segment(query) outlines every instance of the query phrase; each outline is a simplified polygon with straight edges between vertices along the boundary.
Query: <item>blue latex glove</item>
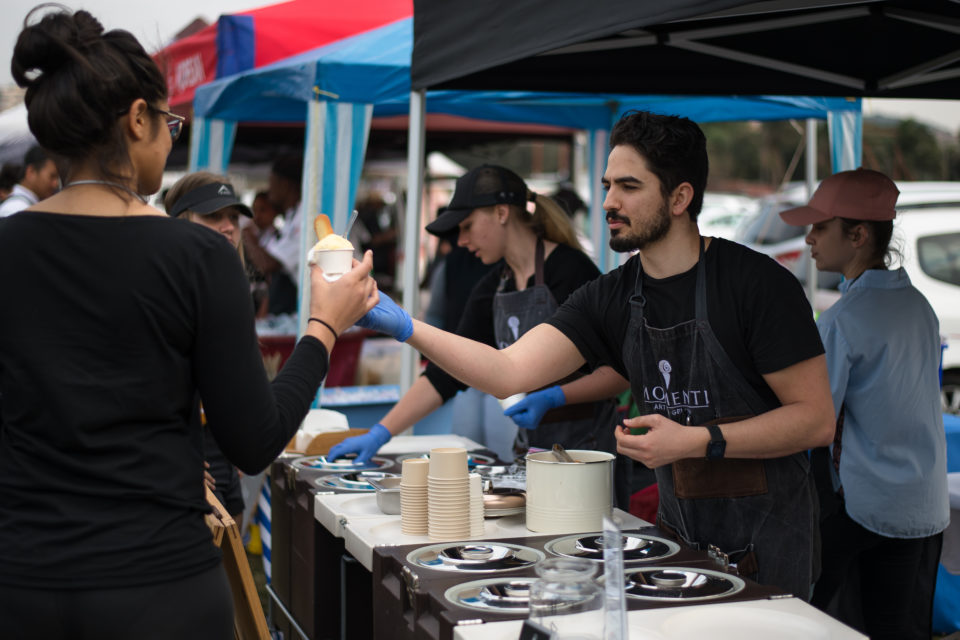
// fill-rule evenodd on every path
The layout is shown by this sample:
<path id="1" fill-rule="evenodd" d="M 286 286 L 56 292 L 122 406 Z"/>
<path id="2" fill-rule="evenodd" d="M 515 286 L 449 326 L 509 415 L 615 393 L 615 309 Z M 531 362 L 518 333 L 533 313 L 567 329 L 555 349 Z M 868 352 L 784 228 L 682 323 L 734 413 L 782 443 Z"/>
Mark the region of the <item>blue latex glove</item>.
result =
<path id="1" fill-rule="evenodd" d="M 361 327 L 381 332 L 390 335 L 400 342 L 404 342 L 413 334 L 413 329 L 411 317 L 403 308 L 399 306 L 387 295 L 381 294 L 377 305 L 359 320 L 356 324 Z"/>
<path id="2" fill-rule="evenodd" d="M 358 454 L 354 461 L 357 465 L 368 463 L 381 447 L 391 439 L 391 433 L 381 424 L 377 423 L 371 427 L 367 433 L 361 435 L 348 438 L 334 446 L 327 455 L 328 460 L 335 460 L 351 453 Z"/>
<path id="3" fill-rule="evenodd" d="M 560 386 L 553 386 L 527 395 L 524 399 L 513 405 L 504 411 L 504 415 L 509 417 L 520 427 L 531 430 L 537 428 L 544 414 L 551 409 L 565 405 L 566 401 L 565 395 Z"/>

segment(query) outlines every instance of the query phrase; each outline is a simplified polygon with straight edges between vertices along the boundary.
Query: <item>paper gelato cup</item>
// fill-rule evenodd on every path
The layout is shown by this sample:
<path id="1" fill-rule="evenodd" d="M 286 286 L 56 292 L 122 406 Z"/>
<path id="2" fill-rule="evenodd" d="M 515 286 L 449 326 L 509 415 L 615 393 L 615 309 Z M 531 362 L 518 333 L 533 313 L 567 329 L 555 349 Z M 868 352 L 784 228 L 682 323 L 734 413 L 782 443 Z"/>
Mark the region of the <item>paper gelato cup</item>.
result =
<path id="1" fill-rule="evenodd" d="M 324 277 L 329 281 L 337 279 L 352 268 L 353 249 L 318 250 L 313 248 L 307 262 L 318 265 L 323 271 Z"/>

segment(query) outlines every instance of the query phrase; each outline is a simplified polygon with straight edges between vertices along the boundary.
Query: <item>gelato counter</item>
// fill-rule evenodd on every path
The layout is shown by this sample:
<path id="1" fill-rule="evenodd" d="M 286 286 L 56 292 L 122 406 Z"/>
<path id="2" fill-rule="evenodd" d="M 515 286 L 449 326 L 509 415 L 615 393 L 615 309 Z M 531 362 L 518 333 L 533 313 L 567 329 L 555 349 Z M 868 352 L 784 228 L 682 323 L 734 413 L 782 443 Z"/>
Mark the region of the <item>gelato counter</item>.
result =
<path id="1" fill-rule="evenodd" d="M 484 518 L 482 535 L 455 541 L 439 541 L 424 535 L 407 535 L 401 529 L 401 516 L 381 513 L 374 490 L 359 488 L 363 477 L 349 478 L 346 483 L 331 480 L 331 474 L 290 458 L 276 461 L 272 479 L 284 495 L 274 494 L 274 591 L 294 619 L 287 637 L 367 639 L 517 639 L 528 613 L 523 604 L 527 587 L 537 578 L 533 566 L 543 557 L 573 555 L 602 563 L 600 532 L 540 533 L 527 530 L 524 513 Z M 710 554 L 681 547 L 650 523 L 614 508 L 612 515 L 623 535 L 629 638 L 665 640 L 694 637 L 731 638 L 755 637 L 850 639 L 865 637 L 796 598 L 725 571 Z M 460 446 L 482 454 L 481 446 L 456 436 L 401 436 L 380 450 L 374 474 L 400 473 L 400 459 L 441 446 Z M 576 616 L 563 616 L 563 631 L 576 630 Z M 603 637 L 593 623 L 582 637 Z M 674 588 L 679 576 L 690 589 Z M 660 582 L 674 587 L 651 591 Z M 277 562 L 285 545 L 289 553 Z"/>

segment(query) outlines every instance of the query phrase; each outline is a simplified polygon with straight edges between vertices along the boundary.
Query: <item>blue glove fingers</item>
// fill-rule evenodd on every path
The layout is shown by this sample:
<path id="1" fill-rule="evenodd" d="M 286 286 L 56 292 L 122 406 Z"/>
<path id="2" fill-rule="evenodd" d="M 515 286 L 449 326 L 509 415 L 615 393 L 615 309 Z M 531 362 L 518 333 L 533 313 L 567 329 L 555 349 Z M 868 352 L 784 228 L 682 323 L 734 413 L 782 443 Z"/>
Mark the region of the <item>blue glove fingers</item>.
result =
<path id="1" fill-rule="evenodd" d="M 542 417 L 542 413 L 528 410 L 524 410 L 514 415 L 510 416 L 514 423 L 519 427 L 530 430 L 536 429 Z"/>
<path id="2" fill-rule="evenodd" d="M 356 463 L 361 464 L 367 464 L 385 443 L 391 439 L 392 435 L 382 424 L 378 423 L 371 427 L 368 433 L 356 437 L 363 440 L 363 446 L 356 459 Z"/>
<path id="3" fill-rule="evenodd" d="M 354 461 L 356 465 L 366 464 L 392 436 L 389 431 L 381 424 L 377 423 L 365 434 L 345 439 L 333 447 L 328 454 L 328 460 L 335 460 L 354 452 L 356 456 Z"/>
<path id="4" fill-rule="evenodd" d="M 522 400 L 504 411 L 504 415 L 509 417 L 519 426 L 526 429 L 535 429 L 539 424 L 544 414 L 549 410 L 565 404 L 565 396 L 561 388 L 557 385 L 537 392 L 530 393 Z"/>
<path id="5" fill-rule="evenodd" d="M 332 447 L 327 455 L 327 459 L 332 461 L 345 456 L 351 453 L 358 453 L 361 449 L 357 441 L 364 436 L 356 436 L 344 440 Z"/>
<path id="6" fill-rule="evenodd" d="M 527 411 L 528 407 L 527 400 L 526 398 L 512 405 L 503 411 L 503 414 L 508 417 L 513 417 L 517 414 Z"/>
<path id="7" fill-rule="evenodd" d="M 376 306 L 357 322 L 358 326 L 378 331 L 392 336 L 399 341 L 404 342 L 413 334 L 412 320 L 408 313 L 387 295 L 381 295 Z"/>

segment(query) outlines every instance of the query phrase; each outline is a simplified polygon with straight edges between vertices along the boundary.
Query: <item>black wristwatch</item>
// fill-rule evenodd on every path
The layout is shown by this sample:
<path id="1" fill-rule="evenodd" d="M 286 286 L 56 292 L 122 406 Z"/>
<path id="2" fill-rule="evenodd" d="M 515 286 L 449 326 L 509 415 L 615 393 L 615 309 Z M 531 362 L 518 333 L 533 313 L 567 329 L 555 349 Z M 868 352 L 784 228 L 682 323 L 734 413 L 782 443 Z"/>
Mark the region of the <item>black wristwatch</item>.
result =
<path id="1" fill-rule="evenodd" d="M 726 443 L 721 429 L 716 425 L 706 425 L 706 428 L 709 430 L 711 439 L 707 445 L 706 456 L 707 460 L 713 460 L 722 459 L 725 453 Z"/>

